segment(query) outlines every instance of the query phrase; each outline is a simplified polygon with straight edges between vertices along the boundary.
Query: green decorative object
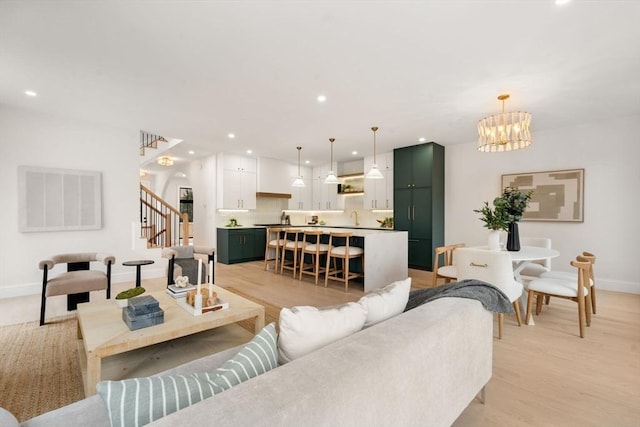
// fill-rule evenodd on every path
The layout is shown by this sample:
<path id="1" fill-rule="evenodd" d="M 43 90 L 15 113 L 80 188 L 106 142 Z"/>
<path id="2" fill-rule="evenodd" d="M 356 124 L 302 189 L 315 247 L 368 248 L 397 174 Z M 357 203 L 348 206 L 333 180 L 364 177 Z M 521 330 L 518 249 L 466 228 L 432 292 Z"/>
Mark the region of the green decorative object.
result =
<path id="1" fill-rule="evenodd" d="M 509 222 L 507 218 L 508 218 L 503 206 L 497 205 L 495 204 L 498 199 L 497 197 L 494 201 L 494 208 L 491 208 L 487 201 L 483 202 L 484 206 L 478 210 L 473 211 L 480 214 L 480 220 L 484 221 L 484 226 L 490 230 L 497 231 L 503 230 L 507 230 Z"/>
<path id="2" fill-rule="evenodd" d="M 120 300 L 132 298 L 138 296 L 142 294 L 146 291 L 145 288 L 141 287 L 133 287 L 135 288 L 128 289 L 117 294 L 115 298 L 116 300 Z"/>

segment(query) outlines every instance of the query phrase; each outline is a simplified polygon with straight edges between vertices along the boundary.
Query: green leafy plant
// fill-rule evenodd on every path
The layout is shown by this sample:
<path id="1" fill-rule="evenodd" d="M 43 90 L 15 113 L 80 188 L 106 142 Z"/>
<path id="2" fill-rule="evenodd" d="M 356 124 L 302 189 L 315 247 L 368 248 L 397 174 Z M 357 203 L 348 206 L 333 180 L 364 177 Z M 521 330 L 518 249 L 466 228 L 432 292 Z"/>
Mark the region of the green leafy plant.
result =
<path id="1" fill-rule="evenodd" d="M 496 198 L 494 201 L 494 208 L 491 208 L 487 201 L 483 202 L 484 206 L 478 210 L 473 211 L 481 214 L 480 218 L 484 223 L 485 227 L 491 230 L 507 230 L 509 222 L 508 220 L 508 216 L 505 211 L 503 206 L 496 206 L 495 204 Z"/>
<path id="2" fill-rule="evenodd" d="M 493 209 L 485 200 L 483 208 L 473 211 L 481 214 L 480 219 L 485 223 L 485 227 L 491 230 L 508 230 L 509 223 L 516 222 L 520 220 L 532 196 L 533 191 L 524 192 L 512 187 L 508 187 L 503 190 L 503 194 L 493 200 Z"/>
<path id="3" fill-rule="evenodd" d="M 507 216 L 508 222 L 517 222 L 521 220 L 524 212 L 525 211 L 534 191 L 523 192 L 514 187 L 506 187 L 503 191 L 502 196 L 494 200 L 494 206 L 499 207 L 504 211 Z"/>
<path id="4" fill-rule="evenodd" d="M 380 223 L 380 227 L 389 228 L 393 228 L 393 217 L 386 217 L 382 220 L 377 220 L 378 223 Z"/>

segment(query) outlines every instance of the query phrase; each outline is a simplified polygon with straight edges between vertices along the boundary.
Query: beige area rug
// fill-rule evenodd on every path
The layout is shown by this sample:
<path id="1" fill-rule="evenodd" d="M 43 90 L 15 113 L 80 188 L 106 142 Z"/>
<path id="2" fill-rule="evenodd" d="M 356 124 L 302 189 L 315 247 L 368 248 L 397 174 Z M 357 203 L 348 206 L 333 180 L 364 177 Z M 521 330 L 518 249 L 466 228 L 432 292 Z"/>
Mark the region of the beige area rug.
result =
<path id="1" fill-rule="evenodd" d="M 38 321 L 0 327 L 0 406 L 12 412 L 21 423 L 35 416 L 81 399 L 84 397 L 77 347 L 77 322 L 74 314 L 60 318 L 49 320 L 46 326 L 40 327 Z"/>
<path id="2" fill-rule="evenodd" d="M 0 327 L 0 406 L 13 413 L 19 421 L 23 422 L 38 415 L 80 400 L 84 398 L 81 369 L 78 355 L 76 315 L 72 315 L 51 319 L 41 328 L 37 321 Z M 185 352 L 171 355 L 172 348 L 189 346 L 189 360 L 246 342 L 253 336 L 254 328 L 252 319 L 238 323 L 243 329 L 233 325 L 224 328 L 231 328 L 222 336 L 191 336 L 149 348 L 137 350 L 125 362 L 117 356 L 107 359 L 103 367 L 103 378 L 110 379 L 150 375 L 171 366 L 165 366 L 150 372 L 150 365 L 160 363 L 177 365 L 186 361 L 181 359 Z M 244 293 L 234 288 L 225 289 L 265 306 L 265 324 L 278 321 L 280 308 Z"/>

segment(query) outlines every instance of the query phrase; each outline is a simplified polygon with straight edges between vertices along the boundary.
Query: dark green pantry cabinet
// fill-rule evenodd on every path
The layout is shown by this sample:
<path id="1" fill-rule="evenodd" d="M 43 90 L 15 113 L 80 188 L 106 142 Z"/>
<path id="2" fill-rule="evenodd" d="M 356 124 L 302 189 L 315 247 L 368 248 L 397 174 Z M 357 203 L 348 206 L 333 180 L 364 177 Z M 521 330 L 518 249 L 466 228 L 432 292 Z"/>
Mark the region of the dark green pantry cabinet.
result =
<path id="1" fill-rule="evenodd" d="M 410 267 L 422 269 L 432 269 L 434 248 L 444 244 L 444 147 L 433 142 L 400 148 L 394 150 L 394 229 L 408 231 L 408 262 Z"/>
<path id="2" fill-rule="evenodd" d="M 217 228 L 217 250 L 218 262 L 226 264 L 230 264 L 264 259 L 265 248 L 266 244 L 266 228 Z"/>

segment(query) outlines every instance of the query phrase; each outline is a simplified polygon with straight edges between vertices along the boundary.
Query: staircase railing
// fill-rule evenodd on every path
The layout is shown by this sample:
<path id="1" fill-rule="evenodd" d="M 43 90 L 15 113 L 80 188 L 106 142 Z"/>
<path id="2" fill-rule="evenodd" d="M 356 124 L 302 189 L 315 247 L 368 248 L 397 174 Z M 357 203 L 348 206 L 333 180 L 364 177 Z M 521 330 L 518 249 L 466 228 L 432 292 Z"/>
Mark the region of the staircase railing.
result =
<path id="1" fill-rule="evenodd" d="M 141 130 L 140 131 L 140 155 L 144 155 L 146 148 L 157 148 L 157 142 L 168 142 L 164 137 L 157 135 Z"/>
<path id="2" fill-rule="evenodd" d="M 147 247 L 168 247 L 178 245 L 189 245 L 189 219 L 187 213 L 182 213 L 174 207 L 169 204 L 159 196 L 142 184 L 140 184 L 140 212 L 141 234 L 147 241 Z"/>

